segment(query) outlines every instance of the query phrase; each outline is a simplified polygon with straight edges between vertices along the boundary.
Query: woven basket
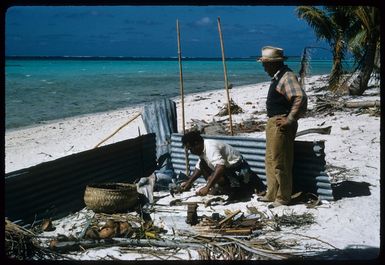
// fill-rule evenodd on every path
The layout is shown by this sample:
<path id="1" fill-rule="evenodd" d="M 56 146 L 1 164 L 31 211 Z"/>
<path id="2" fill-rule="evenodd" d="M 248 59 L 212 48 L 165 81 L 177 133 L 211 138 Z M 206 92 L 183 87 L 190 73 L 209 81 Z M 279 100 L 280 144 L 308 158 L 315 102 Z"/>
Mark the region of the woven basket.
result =
<path id="1" fill-rule="evenodd" d="M 110 214 L 115 213 L 121 213 L 126 212 L 133 209 L 138 203 L 138 194 L 137 189 L 135 184 L 119 183 L 106 183 L 104 184 L 95 184 L 87 185 L 84 196 L 84 200 L 86 207 L 92 210 L 97 213 L 101 212 Z"/>

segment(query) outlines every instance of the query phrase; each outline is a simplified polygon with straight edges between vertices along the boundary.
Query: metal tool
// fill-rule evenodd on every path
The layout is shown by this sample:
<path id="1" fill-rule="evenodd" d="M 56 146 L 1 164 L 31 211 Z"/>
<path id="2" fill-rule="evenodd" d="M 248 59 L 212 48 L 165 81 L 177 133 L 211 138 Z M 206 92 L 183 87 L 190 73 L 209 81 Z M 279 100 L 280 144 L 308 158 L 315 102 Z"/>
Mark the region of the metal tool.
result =
<path id="1" fill-rule="evenodd" d="M 174 194 L 178 194 L 183 192 L 183 188 L 181 187 L 180 183 L 184 181 L 177 181 L 174 179 L 172 179 L 172 183 L 169 184 L 169 190 L 172 197 L 174 197 Z"/>

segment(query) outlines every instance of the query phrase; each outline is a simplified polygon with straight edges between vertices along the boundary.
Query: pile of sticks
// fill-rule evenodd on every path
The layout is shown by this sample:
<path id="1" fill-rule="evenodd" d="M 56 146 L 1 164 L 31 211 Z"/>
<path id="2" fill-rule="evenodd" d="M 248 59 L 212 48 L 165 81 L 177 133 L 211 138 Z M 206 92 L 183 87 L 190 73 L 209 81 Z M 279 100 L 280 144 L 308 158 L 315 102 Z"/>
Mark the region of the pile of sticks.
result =
<path id="1" fill-rule="evenodd" d="M 61 255 L 57 255 L 48 249 L 41 247 L 36 235 L 32 232 L 6 219 L 5 222 L 5 254 L 8 258 L 16 260 L 34 260 L 52 258 L 58 259 Z"/>

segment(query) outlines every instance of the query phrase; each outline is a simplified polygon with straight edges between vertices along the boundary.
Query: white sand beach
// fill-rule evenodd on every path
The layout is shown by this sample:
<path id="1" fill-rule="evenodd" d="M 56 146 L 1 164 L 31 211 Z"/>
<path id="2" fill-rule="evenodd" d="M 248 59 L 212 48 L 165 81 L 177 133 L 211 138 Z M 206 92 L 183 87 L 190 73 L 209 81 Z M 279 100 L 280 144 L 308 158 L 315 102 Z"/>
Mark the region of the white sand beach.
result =
<path id="1" fill-rule="evenodd" d="M 250 202 L 234 204 L 226 207 L 233 209 L 245 209 L 246 205 L 251 206 L 277 214 L 290 211 L 301 213 L 309 211 L 315 215 L 317 222 L 309 227 L 297 229 L 290 234 L 288 230 L 271 232 L 272 237 L 296 240 L 303 248 L 317 244 L 325 249 L 337 249 L 346 250 L 351 259 L 375 258 L 380 246 L 380 117 L 357 113 L 352 109 L 348 111 L 333 111 L 333 115 L 310 115 L 300 120 L 298 131 L 311 128 L 332 126 L 331 135 L 311 134 L 300 136 L 296 140 L 325 140 L 326 163 L 329 168 L 328 173 L 332 180 L 346 180 L 369 183 L 370 195 L 345 198 L 332 202 L 324 201 L 321 206 L 308 210 L 304 205 L 284 206 L 268 210 L 265 203 L 256 201 L 256 195 Z M 116 130 L 142 109 L 139 105 L 138 107 L 65 119 L 33 127 L 7 131 L 5 135 L 5 161 L 6 173 L 93 148 Z M 232 115 L 233 123 L 251 119 L 266 121 L 265 104 L 269 82 L 246 86 L 236 87 L 230 90 L 231 99 L 243 109 L 244 113 Z M 225 118 L 214 116 L 227 101 L 225 89 L 189 95 L 185 99 L 185 112 L 186 128 L 190 128 L 192 119 L 204 120 L 208 122 Z M 146 133 L 143 123 L 140 116 L 118 132 L 102 145 L 114 143 Z M 313 76 L 306 79 L 306 91 L 309 97 L 309 111 L 315 107 L 316 95 L 323 95 L 324 91 L 316 92 L 316 88 L 325 87 L 327 76 Z M 343 96 L 347 100 L 380 100 L 380 87 L 374 87 L 367 90 L 362 97 Z M 99 251 L 97 256 L 90 251 L 80 256 L 81 259 L 97 259 L 107 253 Z M 178 130 L 182 132 L 180 99 L 176 98 L 178 118 Z M 254 137 L 265 137 L 264 132 L 255 132 L 242 135 Z M 135 255 L 119 256 L 119 259 L 135 259 Z M 347 169 L 342 175 L 337 168 Z M 109 255 L 113 255 L 114 251 L 110 249 Z"/>

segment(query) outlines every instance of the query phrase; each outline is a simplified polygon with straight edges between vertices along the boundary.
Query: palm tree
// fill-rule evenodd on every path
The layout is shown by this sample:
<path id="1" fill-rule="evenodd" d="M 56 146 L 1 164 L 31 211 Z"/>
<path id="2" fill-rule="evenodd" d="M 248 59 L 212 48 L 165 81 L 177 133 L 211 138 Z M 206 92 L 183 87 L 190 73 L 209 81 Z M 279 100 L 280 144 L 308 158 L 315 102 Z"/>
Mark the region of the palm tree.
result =
<path id="1" fill-rule="evenodd" d="M 345 33 L 344 29 L 348 28 L 350 24 L 350 18 L 347 16 L 346 7 L 325 7 L 324 9 L 308 6 L 300 6 L 296 9 L 298 17 L 305 20 L 314 30 L 318 40 L 326 40 L 330 46 L 333 54 L 333 64 L 329 80 L 329 89 L 333 91 L 337 91 L 342 87 L 339 86 L 343 71 L 342 61 L 344 58 L 347 51 L 347 44 L 345 41 Z"/>
<path id="2" fill-rule="evenodd" d="M 348 34 L 349 45 L 353 54 L 358 62 L 358 66 L 351 77 L 347 80 L 346 85 L 351 95 L 362 95 L 365 90 L 367 89 L 369 80 L 373 71 L 380 72 L 380 16 L 379 9 L 375 7 L 363 6 L 359 6 L 357 7 L 353 7 L 350 11 L 350 15 L 355 18 L 351 26 L 351 30 L 347 32 Z"/>
<path id="3" fill-rule="evenodd" d="M 370 77 L 374 67 L 379 70 L 380 65 L 379 61 L 380 41 L 380 20 L 379 11 L 376 7 L 362 6 L 327 6 L 322 9 L 308 6 L 299 6 L 296 11 L 298 16 L 303 19 L 313 28 L 318 39 L 323 39 L 327 41 L 333 52 L 333 65 L 329 80 L 329 87 L 332 91 L 339 92 L 348 92 L 353 95 L 361 95 L 367 88 Z M 352 52 L 358 64 L 357 68 L 347 81 L 340 85 L 343 72 L 342 61 L 345 55 L 348 50 Z"/>

